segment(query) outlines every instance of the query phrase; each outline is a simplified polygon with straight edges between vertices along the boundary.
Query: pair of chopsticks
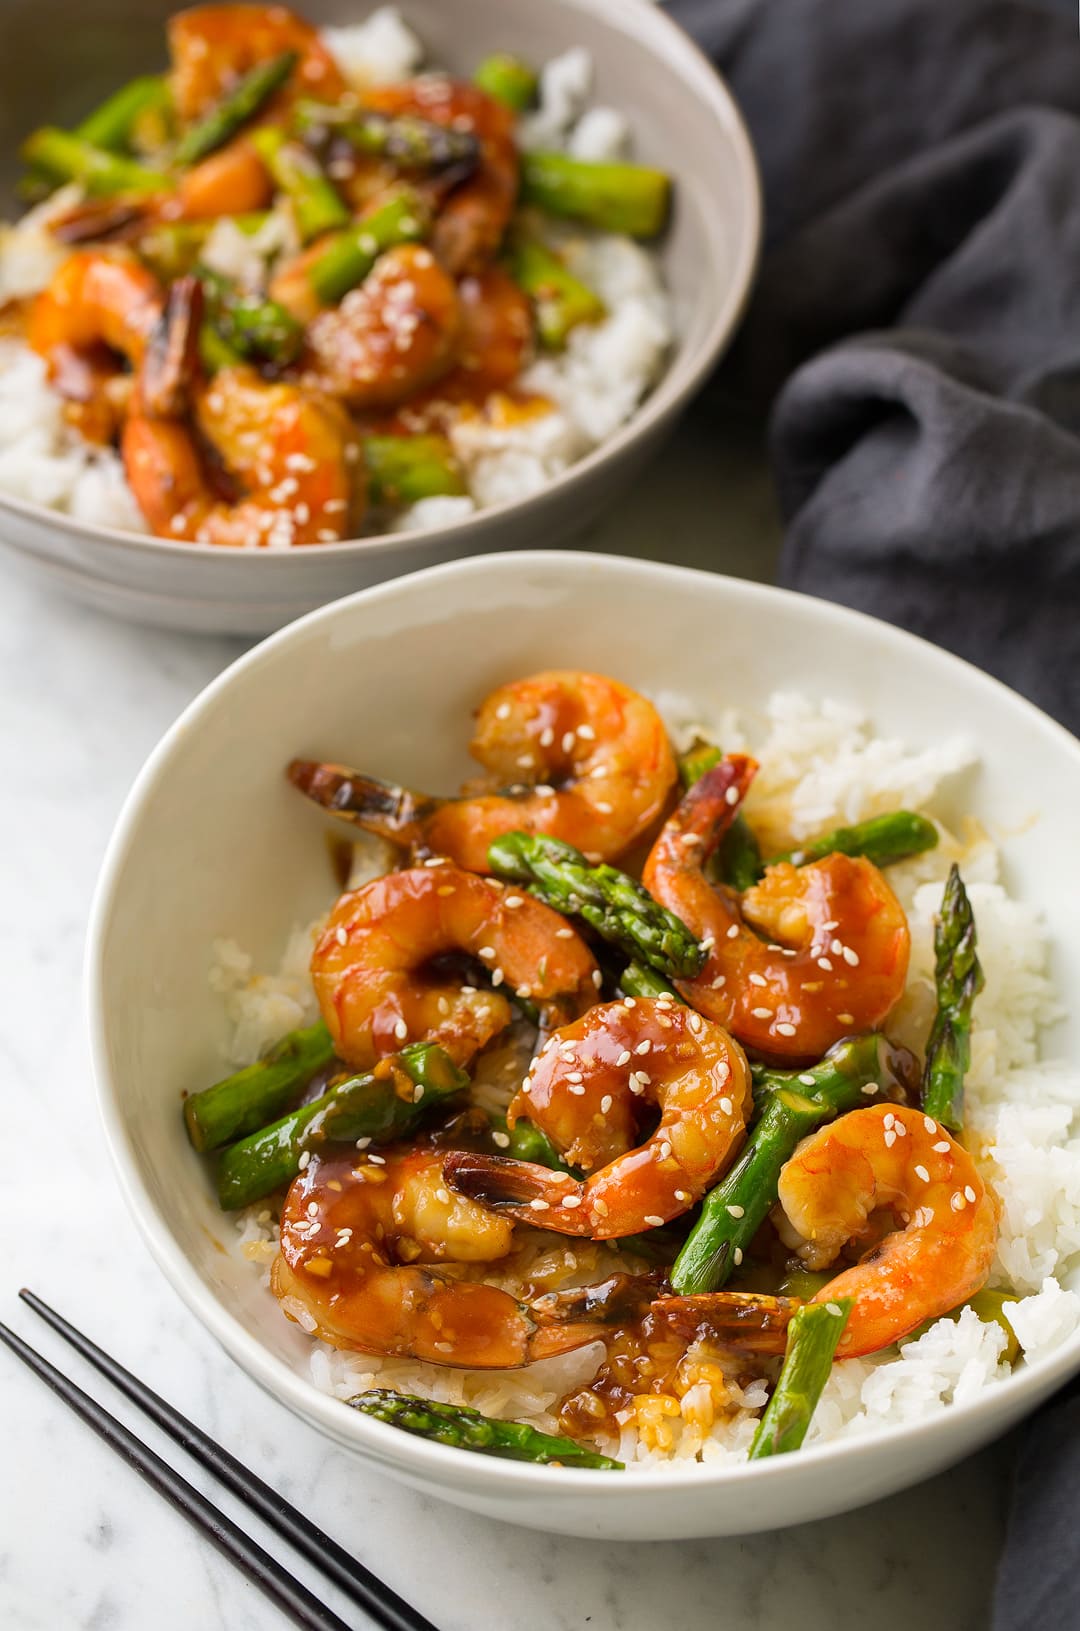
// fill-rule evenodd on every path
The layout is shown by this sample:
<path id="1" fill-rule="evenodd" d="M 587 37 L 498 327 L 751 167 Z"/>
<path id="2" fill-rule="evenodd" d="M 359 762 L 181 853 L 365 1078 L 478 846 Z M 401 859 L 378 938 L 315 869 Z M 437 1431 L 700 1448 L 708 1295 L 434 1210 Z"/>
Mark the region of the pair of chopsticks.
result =
<path id="1" fill-rule="evenodd" d="M 296 1551 L 317 1568 L 385 1631 L 437 1631 L 434 1626 L 307 1518 L 213 1440 L 30 1291 L 22 1289 L 20 1298 L 146 1415 Z M 7 1326 L 0 1324 L 0 1340 L 203 1534 L 298 1625 L 309 1631 L 353 1631 L 348 1625 L 212 1503 L 111 1414 Z"/>

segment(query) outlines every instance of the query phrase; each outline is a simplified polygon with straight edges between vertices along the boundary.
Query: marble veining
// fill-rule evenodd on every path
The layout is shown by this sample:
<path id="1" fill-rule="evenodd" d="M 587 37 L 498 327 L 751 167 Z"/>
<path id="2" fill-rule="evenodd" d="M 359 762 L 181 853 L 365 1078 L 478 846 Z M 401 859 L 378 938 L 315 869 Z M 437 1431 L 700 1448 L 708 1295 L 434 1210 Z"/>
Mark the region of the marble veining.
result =
<path id="1" fill-rule="evenodd" d="M 17 1287 L 28 1283 L 225 1443 L 419 1606 L 444 1631 L 600 1631 L 724 1631 L 725 1627 L 827 1631 L 873 1623 L 876 1631 L 975 1631 L 986 1624 L 988 1593 L 1001 1525 L 1005 1455 L 999 1447 L 907 1494 L 827 1523 L 743 1539 L 625 1547 L 536 1534 L 480 1519 L 388 1483 L 283 1411 L 220 1352 L 171 1291 L 143 1248 L 117 1190 L 96 1115 L 84 1031 L 80 982 L 86 913 L 105 842 L 126 790 L 154 741 L 193 695 L 242 649 L 241 642 L 162 633 L 115 623 L 26 583 L 10 555 L 0 557 L 0 735 L 6 759 L 0 794 L 3 870 L 0 955 L 4 1001 L 0 1016 L 6 1229 L 0 1315 L 77 1376 L 81 1366 L 16 1300 Z M 0 1384 L 5 1440 L 0 1469 L 0 1625 L 9 1631 L 274 1631 L 286 1621 L 7 1354 L 0 1352 Z M 716 418 L 700 409 L 668 453 L 606 521 L 593 546 L 768 577 L 775 553 L 775 526 L 760 468 Z M 96 1381 L 89 1384 L 128 1422 L 135 1415 Z M 677 494 L 684 523 L 676 530 L 667 518 Z M 198 1469 L 184 1468 L 196 1485 L 211 1488 Z M 297 1561 L 296 1571 L 334 1601 Z M 352 1625 L 362 1617 L 334 1602 Z"/>

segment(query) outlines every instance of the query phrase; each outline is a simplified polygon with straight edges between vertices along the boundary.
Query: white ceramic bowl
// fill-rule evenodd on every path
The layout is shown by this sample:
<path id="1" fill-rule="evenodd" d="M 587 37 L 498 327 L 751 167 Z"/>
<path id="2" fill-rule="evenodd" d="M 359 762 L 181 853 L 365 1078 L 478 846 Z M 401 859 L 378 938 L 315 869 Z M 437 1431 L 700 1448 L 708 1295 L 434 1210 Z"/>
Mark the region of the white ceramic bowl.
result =
<path id="1" fill-rule="evenodd" d="M 570 553 L 526 553 L 471 559 L 368 590 L 308 616 L 235 663 L 193 703 L 152 755 L 129 797 L 105 861 L 89 936 L 89 1012 L 100 1101 L 125 1194 L 158 1262 L 192 1310 L 248 1372 L 298 1414 L 393 1477 L 487 1515 L 573 1535 L 648 1539 L 738 1533 L 822 1517 L 885 1495 L 942 1468 L 1001 1432 L 1080 1366 L 1080 1339 L 977 1399 L 925 1422 L 733 1470 L 699 1468 L 607 1475 L 501 1462 L 433 1445 L 357 1415 L 307 1381 L 308 1340 L 286 1322 L 245 1261 L 214 1244 L 232 1235 L 181 1127 L 180 1092 L 220 1074 L 223 1013 L 206 980 L 212 938 L 230 934 L 254 952 L 256 967 L 275 968 L 289 928 L 322 912 L 334 890 L 317 819 L 285 781 L 282 768 L 293 755 L 335 757 L 432 790 L 451 789 L 467 772 L 467 713 L 495 683 L 548 666 L 590 667 L 646 689 L 666 689 L 754 712 L 777 687 L 857 702 L 882 730 L 928 745 L 947 730 L 971 733 L 983 759 L 956 791 L 957 803 L 1002 838 L 1009 886 L 1044 910 L 1053 941 L 1054 974 L 1063 992 L 1080 987 L 1075 810 L 1080 807 L 1080 744 L 1037 710 L 970 666 L 902 632 L 841 608 L 781 591 L 666 566 Z M 1080 1037 L 1074 1021 L 1053 1038 L 1055 1050 L 1076 1059 Z"/>
<path id="2" fill-rule="evenodd" d="M 402 11 L 427 45 L 431 61 L 465 75 L 496 45 L 540 64 L 577 44 L 590 50 L 595 66 L 594 101 L 625 110 L 632 122 L 638 154 L 676 177 L 672 220 L 658 250 L 673 302 L 676 340 L 663 377 L 630 421 L 613 437 L 535 495 L 445 527 L 283 551 L 236 551 L 151 538 L 94 526 L 0 494 L 0 536 L 38 576 L 97 607 L 139 621 L 203 632 L 265 633 L 340 595 L 437 562 L 483 551 L 561 543 L 594 519 L 655 451 L 728 343 L 747 297 L 756 260 L 760 228 L 760 196 L 755 162 L 742 121 L 725 86 L 686 35 L 657 6 L 633 0 L 402 0 Z M 163 22 L 176 0 L 96 0 L 94 25 L 110 49 L 87 54 L 85 35 L 71 24 L 71 0 L 4 0 L 12 47 L 0 61 L 0 193 L 20 138 L 45 116 L 59 121 L 88 107 L 126 78 L 155 66 L 163 50 Z M 303 13 L 322 23 L 359 20 L 353 0 L 301 0 Z M 26 52 L 42 65 L 27 77 Z"/>

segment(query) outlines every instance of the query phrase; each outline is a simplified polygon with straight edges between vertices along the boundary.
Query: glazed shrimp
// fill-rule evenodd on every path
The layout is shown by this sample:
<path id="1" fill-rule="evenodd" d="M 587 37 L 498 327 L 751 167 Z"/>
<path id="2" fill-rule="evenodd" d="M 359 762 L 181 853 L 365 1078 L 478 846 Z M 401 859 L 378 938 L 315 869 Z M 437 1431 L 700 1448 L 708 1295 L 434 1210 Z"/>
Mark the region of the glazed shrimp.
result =
<path id="1" fill-rule="evenodd" d="M 300 95 L 334 100 L 347 90 L 335 60 L 323 44 L 316 29 L 284 7 L 249 4 L 222 4 L 193 7 L 175 14 L 168 23 L 168 40 L 172 67 L 170 82 L 173 102 L 180 119 L 191 122 L 207 111 L 238 78 L 260 63 L 287 51 L 296 51 L 299 59 L 289 81 L 270 103 L 270 111 L 279 115 Z"/>
<path id="2" fill-rule="evenodd" d="M 595 1007 L 581 1020 L 554 1033 L 538 1056 L 509 1110 L 509 1125 L 524 1114 L 547 1134 L 569 1163 L 591 1174 L 583 1182 L 540 1166 L 503 1157 L 454 1151 L 446 1160 L 446 1178 L 456 1189 L 498 1212 L 566 1234 L 612 1239 L 659 1226 L 686 1211 L 727 1167 L 741 1143 L 752 1101 L 749 1071 L 742 1050 L 723 1029 L 669 1000 L 630 999 Z M 647 1104 L 660 1108 L 660 1123 L 648 1139 L 639 1143 L 642 1108 Z"/>
<path id="3" fill-rule="evenodd" d="M 661 832 L 644 868 L 643 883 L 659 902 L 678 915 L 709 950 L 706 964 L 695 980 L 678 982 L 680 991 L 695 1008 L 729 1029 L 744 1045 L 770 1057 L 818 1059 L 843 1036 L 878 1026 L 901 996 L 906 979 L 910 940 L 906 916 L 880 871 L 868 860 L 837 854 L 799 868 L 785 861 L 768 867 L 760 883 L 738 896 L 709 882 L 704 869 L 757 770 L 754 760 L 733 754 L 693 786 Z"/>
<path id="4" fill-rule="evenodd" d="M 461 1066 L 508 1024 L 513 1010 L 502 991 L 473 988 L 426 968 L 432 960 L 455 952 L 469 955 L 491 970 L 492 982 L 536 1003 L 557 1022 L 594 998 L 599 971 L 586 945 L 558 914 L 529 897 L 446 864 L 391 873 L 340 897 L 315 948 L 310 969 L 320 1007 L 339 1054 L 356 1068 L 365 1068 L 411 1039 L 438 1042 Z"/>
<path id="5" fill-rule="evenodd" d="M 436 1265 L 486 1263 L 505 1257 L 511 1249 L 513 1225 L 444 1187 L 441 1151 L 387 1151 L 381 1156 L 320 1158 L 312 1161 L 291 1185 L 282 1214 L 279 1253 L 270 1280 L 287 1316 L 335 1347 L 472 1368 L 513 1368 L 581 1346 L 598 1338 L 597 1324 L 554 1320 L 493 1286 L 457 1278 Z"/>
<path id="6" fill-rule="evenodd" d="M 676 778 L 675 764 L 663 724 L 651 703 L 616 680 L 577 671 L 548 671 L 500 687 L 485 699 L 478 712 L 470 753 L 509 790 L 448 800 L 435 799 L 366 778 L 342 766 L 295 761 L 287 772 L 296 787 L 342 818 L 422 853 L 446 854 L 469 871 L 488 872 L 487 848 L 495 838 L 514 830 L 548 834 L 570 842 L 596 861 L 616 859 L 659 818 Z"/>
<path id="7" fill-rule="evenodd" d="M 165 295 L 158 281 L 128 250 L 78 250 L 62 263 L 47 288 L 35 299 L 30 309 L 26 338 L 30 346 L 45 359 L 53 385 L 73 406 L 72 420 L 95 440 L 109 442 L 122 415 L 127 383 L 120 379 L 125 363 L 136 367 L 141 362 L 150 336 L 163 311 Z"/>
<path id="8" fill-rule="evenodd" d="M 452 362 L 461 322 L 461 305 L 455 285 L 427 248 L 404 244 L 381 255 L 363 283 L 345 295 L 340 306 L 319 312 L 308 324 L 306 353 L 302 361 L 304 380 L 355 408 L 393 406 L 443 374 Z M 288 287 L 275 278 L 270 292 L 289 306 Z"/>
<path id="9" fill-rule="evenodd" d="M 513 116 L 506 108 L 474 86 L 439 75 L 424 75 L 413 80 L 376 87 L 365 92 L 365 106 L 389 116 L 413 114 L 436 123 L 474 132 L 479 139 L 481 158 L 477 172 L 452 190 L 439 209 L 432 238 L 435 253 L 453 275 L 478 270 L 495 255 L 512 214 L 518 187 L 518 162 L 513 133 Z"/>

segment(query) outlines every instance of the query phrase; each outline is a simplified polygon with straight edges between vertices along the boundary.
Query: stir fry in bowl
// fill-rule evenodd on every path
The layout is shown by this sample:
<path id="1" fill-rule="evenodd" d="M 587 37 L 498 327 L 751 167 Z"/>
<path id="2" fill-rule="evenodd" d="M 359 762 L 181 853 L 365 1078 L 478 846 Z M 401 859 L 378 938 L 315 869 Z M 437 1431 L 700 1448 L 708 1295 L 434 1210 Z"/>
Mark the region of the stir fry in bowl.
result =
<path id="1" fill-rule="evenodd" d="M 184 1101 L 190 1141 L 211 1157 L 221 1207 L 240 1214 L 244 1245 L 288 1317 L 313 1337 L 313 1378 L 354 1408 L 449 1444 L 542 1462 L 601 1468 L 785 1454 L 872 1415 L 891 1371 L 903 1371 L 923 1413 L 948 1396 L 947 1376 L 998 1380 L 1072 1295 L 1051 1278 L 1033 1285 L 1016 1249 L 1020 1208 L 996 1116 L 1009 1087 L 1008 1035 L 1032 1024 L 1032 975 L 1008 964 L 1027 1017 L 1016 1031 L 1008 991 L 988 992 L 991 1046 L 1001 1057 L 972 1070 L 972 1030 L 983 985 L 973 905 L 958 862 L 984 876 L 990 846 L 983 835 L 961 841 L 919 809 L 876 808 L 869 819 L 811 834 L 798 807 L 831 779 L 853 798 L 898 766 L 843 742 L 829 764 L 830 715 L 782 720 L 754 757 L 744 742 L 674 741 L 655 704 L 611 677 L 551 670 L 504 684 L 479 705 L 471 748 L 485 775 L 451 798 L 408 790 L 343 765 L 299 759 L 287 766 L 292 788 L 342 823 L 332 848 L 341 892 L 275 986 L 234 945 L 219 946 L 215 980 L 243 1016 L 244 1068 Z M 998 886 L 979 882 L 992 934 L 1015 942 L 1022 924 Z M 265 1003 L 274 1046 L 249 1063 Z M 926 797 L 933 783 L 926 755 L 908 781 Z"/>
<path id="2" fill-rule="evenodd" d="M 422 45 L 389 7 L 356 27 L 322 32 L 282 7 L 214 3 L 176 14 L 168 28 L 170 71 L 133 80 L 71 131 L 45 125 L 24 142 L 25 191 L 39 203 L 0 242 L 0 485 L 89 519 L 179 542 L 274 549 L 329 543 L 391 528 L 432 526 L 529 495 L 614 434 L 660 375 L 671 336 L 667 300 L 646 242 L 662 233 L 671 201 L 667 175 L 624 158 L 630 127 L 618 111 L 587 106 L 590 63 L 580 50 L 537 67 L 500 53 L 479 62 L 469 82 L 422 63 Z"/>

